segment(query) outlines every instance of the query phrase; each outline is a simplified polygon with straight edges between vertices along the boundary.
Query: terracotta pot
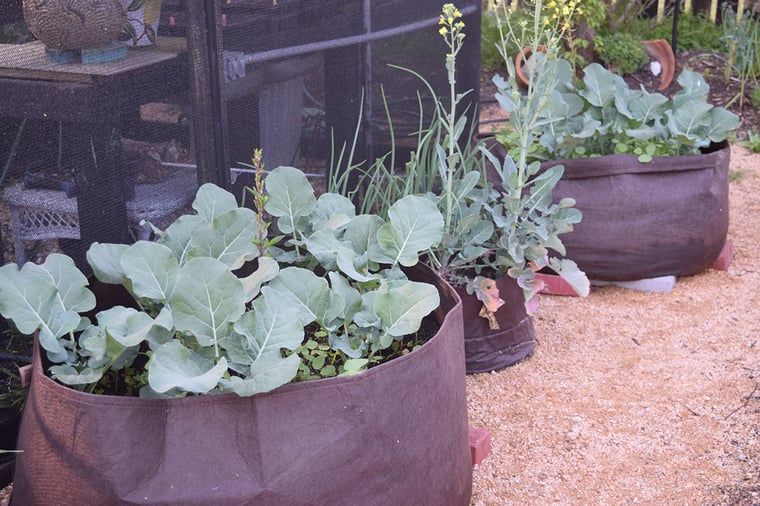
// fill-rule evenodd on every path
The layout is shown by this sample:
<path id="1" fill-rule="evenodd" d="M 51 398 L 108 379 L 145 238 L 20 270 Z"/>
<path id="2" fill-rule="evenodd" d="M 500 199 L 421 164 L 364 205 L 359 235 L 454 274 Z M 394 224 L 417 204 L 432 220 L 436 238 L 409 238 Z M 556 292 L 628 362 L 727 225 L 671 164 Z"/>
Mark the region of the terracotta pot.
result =
<path id="1" fill-rule="evenodd" d="M 663 39 L 644 41 L 646 53 L 659 62 L 662 68 L 660 76 L 660 84 L 657 91 L 662 91 L 666 90 L 674 78 L 676 66 L 674 53 L 671 46 L 667 40 Z"/>
<path id="2" fill-rule="evenodd" d="M 464 287 L 456 287 L 457 292 L 462 300 L 464 320 L 464 334 L 466 370 L 468 374 L 488 372 L 502 369 L 512 365 L 528 357 L 535 350 L 536 342 L 532 318 L 526 312 L 523 292 L 514 279 L 506 276 L 496 280 L 500 297 L 506 302 L 496 313 L 496 319 L 500 328 L 496 330 L 491 330 L 487 321 L 478 315 L 483 304 L 475 296 L 467 294 Z"/>
<path id="3" fill-rule="evenodd" d="M 528 46 L 522 48 L 515 57 L 515 70 L 516 74 L 515 79 L 520 86 L 527 87 L 529 83 L 529 76 L 525 69 L 530 63 L 530 59 L 533 53 L 532 47 Z M 545 52 L 547 47 L 538 45 L 537 49 L 541 52 Z"/>
<path id="4" fill-rule="evenodd" d="M 54 504 L 58 506 L 90 504 L 134 504 L 223 505 L 400 504 L 468 505 L 471 494 L 471 459 L 468 437 L 461 303 L 455 292 L 427 268 L 412 269 L 411 278 L 438 284 L 442 304 L 435 316 L 441 329 L 418 350 L 356 375 L 286 385 L 266 394 L 243 398 L 230 394 L 196 396 L 167 400 L 87 394 L 62 386 L 44 374 L 38 346 L 35 351 L 33 376 L 21 425 L 18 460 L 13 485 L 13 505 Z"/>
<path id="5" fill-rule="evenodd" d="M 570 196 L 576 200 L 576 207 L 583 212 L 582 222 L 574 226 L 574 231 L 560 236 L 567 250 L 566 257 L 574 260 L 591 280 L 628 281 L 670 275 L 681 276 L 694 274 L 707 269 L 719 255 L 726 239 L 729 221 L 728 206 L 728 172 L 730 149 L 727 141 L 714 146 L 704 154 L 684 156 L 655 157 L 650 163 L 639 163 L 634 155 L 612 155 L 593 158 L 544 162 L 543 168 L 562 163 L 566 169 L 553 193 L 554 201 Z"/>

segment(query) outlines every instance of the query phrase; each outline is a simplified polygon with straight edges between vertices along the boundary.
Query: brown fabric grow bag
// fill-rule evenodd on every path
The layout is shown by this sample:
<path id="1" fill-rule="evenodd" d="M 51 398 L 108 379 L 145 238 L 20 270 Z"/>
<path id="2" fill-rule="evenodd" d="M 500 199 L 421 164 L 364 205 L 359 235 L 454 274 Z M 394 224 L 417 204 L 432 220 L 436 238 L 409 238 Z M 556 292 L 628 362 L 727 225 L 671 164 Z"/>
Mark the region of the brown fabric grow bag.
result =
<path id="1" fill-rule="evenodd" d="M 552 161 L 542 164 L 547 167 L 560 163 L 565 166 L 565 173 L 553 192 L 555 202 L 565 197 L 573 197 L 583 214 L 582 222 L 576 225 L 574 231 L 560 236 L 567 249 L 566 257 L 575 261 L 590 279 L 613 281 L 633 280 L 669 275 L 691 275 L 707 269 L 719 255 L 726 239 L 729 219 L 728 208 L 728 171 L 730 152 L 728 143 L 724 142 L 700 155 L 657 157 L 650 163 L 639 163 L 634 155 L 613 155 L 594 158 Z"/>
<path id="2" fill-rule="evenodd" d="M 434 337 L 416 351 L 355 376 L 286 385 L 270 393 L 243 398 L 228 394 L 161 400 L 85 394 L 60 385 L 45 375 L 37 349 L 32 380 L 20 430 L 19 445 L 24 451 L 18 459 L 11 503 L 20 506 L 41 505 L 154 504 L 202 505 L 401 505 L 405 504 L 468 505 L 471 494 L 471 462 L 468 434 L 461 304 L 452 288 L 439 285 L 443 305 L 436 315 L 442 327 Z M 430 270 L 418 270 L 411 277 L 435 283 L 438 278 Z"/>
<path id="3" fill-rule="evenodd" d="M 506 303 L 495 313 L 500 329 L 491 331 L 487 320 L 478 315 L 482 305 L 475 295 L 469 295 L 464 287 L 457 287 L 456 290 L 462 300 L 462 306 L 464 322 L 465 361 L 467 374 L 488 372 L 502 369 L 512 365 L 528 357 L 535 350 L 536 342 L 532 318 L 526 312 L 523 292 L 514 279 L 505 276 L 496 280 L 500 296 Z"/>

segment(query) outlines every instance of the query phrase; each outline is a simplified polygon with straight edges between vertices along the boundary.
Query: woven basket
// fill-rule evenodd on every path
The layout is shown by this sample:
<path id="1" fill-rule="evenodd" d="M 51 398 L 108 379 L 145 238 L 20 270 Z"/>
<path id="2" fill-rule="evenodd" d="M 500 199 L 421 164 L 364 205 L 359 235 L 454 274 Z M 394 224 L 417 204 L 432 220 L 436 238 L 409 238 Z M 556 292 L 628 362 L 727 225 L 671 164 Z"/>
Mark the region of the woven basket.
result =
<path id="1" fill-rule="evenodd" d="M 119 0 L 23 0 L 23 11 L 25 20 L 31 32 L 51 50 L 70 50 L 99 48 L 117 40 L 127 19 L 125 10 Z"/>

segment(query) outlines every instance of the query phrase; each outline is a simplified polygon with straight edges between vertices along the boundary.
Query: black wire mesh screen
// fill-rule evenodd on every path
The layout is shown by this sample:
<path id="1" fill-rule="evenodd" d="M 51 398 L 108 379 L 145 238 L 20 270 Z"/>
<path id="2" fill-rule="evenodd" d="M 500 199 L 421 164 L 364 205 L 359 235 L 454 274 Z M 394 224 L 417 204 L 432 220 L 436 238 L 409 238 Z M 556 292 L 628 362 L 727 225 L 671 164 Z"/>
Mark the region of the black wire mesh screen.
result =
<path id="1" fill-rule="evenodd" d="M 324 180 L 332 159 L 344 145 L 356 147 L 354 162 L 383 155 L 395 144 L 401 166 L 420 122 L 420 103 L 427 119 L 432 114 L 433 96 L 416 76 L 388 65 L 402 66 L 423 75 L 439 97 L 448 97 L 444 44 L 437 25 L 442 2 L 429 0 L 224 0 L 162 0 L 160 12 L 125 12 L 128 19 L 138 15 L 158 18 L 152 28 L 144 18 L 117 41 L 74 51 L 49 46 L 38 39 L 40 27 L 24 17 L 22 5 L 46 4 L 37 0 L 10 0 L 0 4 L 0 142 L 3 261 L 41 260 L 52 251 L 64 250 L 86 269 L 84 255 L 91 242 L 130 242 L 150 235 L 150 228 L 140 224 L 144 218 L 161 226 L 186 211 L 199 182 L 212 181 L 228 186 L 238 196 L 251 179 L 246 167 L 255 148 L 263 148 L 266 169 L 290 164 Z M 467 38 L 458 59 L 457 87 L 460 92 L 472 90 L 465 105 L 474 119 L 478 97 L 480 0 L 469 0 L 456 4 L 465 15 Z M 130 0 L 111 0 L 126 9 Z"/>

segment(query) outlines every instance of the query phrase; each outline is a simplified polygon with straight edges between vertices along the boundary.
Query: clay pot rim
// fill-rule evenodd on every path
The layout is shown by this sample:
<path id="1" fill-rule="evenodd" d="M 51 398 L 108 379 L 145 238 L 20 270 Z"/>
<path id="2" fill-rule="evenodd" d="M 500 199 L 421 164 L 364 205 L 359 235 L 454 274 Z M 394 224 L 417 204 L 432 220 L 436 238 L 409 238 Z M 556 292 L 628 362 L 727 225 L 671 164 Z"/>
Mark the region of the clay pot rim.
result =
<path id="1" fill-rule="evenodd" d="M 515 68 L 515 79 L 520 86 L 527 87 L 529 84 L 529 76 L 525 73 L 523 69 L 528 60 L 533 55 L 533 48 L 530 46 L 525 46 L 519 51 L 514 60 Z M 547 47 L 543 45 L 540 45 L 535 48 L 540 52 L 547 52 Z"/>

